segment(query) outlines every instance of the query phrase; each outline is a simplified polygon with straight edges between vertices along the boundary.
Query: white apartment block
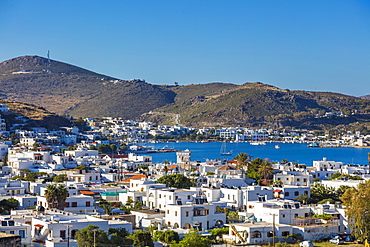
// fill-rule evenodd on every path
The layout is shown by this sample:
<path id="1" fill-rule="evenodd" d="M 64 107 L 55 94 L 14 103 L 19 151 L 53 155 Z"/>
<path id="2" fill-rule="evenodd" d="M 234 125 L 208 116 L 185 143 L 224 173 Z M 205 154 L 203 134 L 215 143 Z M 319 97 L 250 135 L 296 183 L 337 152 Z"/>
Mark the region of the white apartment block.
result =
<path id="1" fill-rule="evenodd" d="M 197 196 L 193 204 L 182 204 L 182 200 L 178 199 L 176 204 L 168 204 L 165 210 L 165 224 L 174 228 L 191 229 L 189 228 L 208 229 L 223 226 L 226 222 L 226 213 L 217 212 L 216 209 L 217 204 L 208 203 L 205 196 Z"/>
<path id="2" fill-rule="evenodd" d="M 46 241 L 47 246 L 60 246 L 56 244 L 61 242 L 65 242 L 69 237 L 71 246 L 77 246 L 74 239 L 76 231 L 80 229 L 85 228 L 90 225 L 94 225 L 98 226 L 102 230 L 107 231 L 111 228 L 124 228 L 130 233 L 132 233 L 132 224 L 129 222 L 117 220 L 105 220 L 87 215 L 80 215 L 69 213 L 65 211 L 53 210 L 46 210 L 44 214 L 37 216 L 32 218 L 31 227 L 32 225 L 31 233 L 32 239 L 36 241 Z"/>
<path id="3" fill-rule="evenodd" d="M 342 162 L 329 161 L 324 157 L 322 161 L 313 161 L 313 167 L 316 168 L 317 171 L 337 170 L 340 170 L 342 168 L 343 164 Z"/>
<path id="4" fill-rule="evenodd" d="M 94 212 L 95 208 L 95 205 L 94 198 L 90 196 L 79 195 L 77 196 L 71 196 L 67 197 L 65 206 L 64 211 L 68 212 L 79 213 L 89 213 Z M 49 206 L 47 202 L 45 197 L 41 196 L 36 197 L 38 202 L 37 201 L 38 206 L 42 206 L 48 210 Z M 53 210 L 55 209 L 50 209 Z"/>
<path id="5" fill-rule="evenodd" d="M 309 186 L 312 184 L 312 180 L 313 176 L 306 171 L 303 172 L 299 171 L 281 171 L 283 172 L 274 174 L 274 181 L 280 181 L 285 185 L 305 186 Z"/>

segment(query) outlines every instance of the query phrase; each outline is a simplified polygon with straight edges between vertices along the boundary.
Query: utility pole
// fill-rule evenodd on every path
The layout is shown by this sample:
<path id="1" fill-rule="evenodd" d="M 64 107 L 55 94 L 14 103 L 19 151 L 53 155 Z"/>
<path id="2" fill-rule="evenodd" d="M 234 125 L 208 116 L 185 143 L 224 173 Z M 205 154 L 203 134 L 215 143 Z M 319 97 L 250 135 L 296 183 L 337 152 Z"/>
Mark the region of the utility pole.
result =
<path id="1" fill-rule="evenodd" d="M 96 247 L 96 230 L 98 229 L 93 229 L 94 235 L 94 247 Z"/>
<path id="2" fill-rule="evenodd" d="M 67 225 L 67 247 L 70 247 L 70 225 Z"/>
<path id="3" fill-rule="evenodd" d="M 273 235 L 273 247 L 275 247 L 275 218 L 276 214 L 272 214 L 273 218 L 273 233 L 272 231 Z"/>

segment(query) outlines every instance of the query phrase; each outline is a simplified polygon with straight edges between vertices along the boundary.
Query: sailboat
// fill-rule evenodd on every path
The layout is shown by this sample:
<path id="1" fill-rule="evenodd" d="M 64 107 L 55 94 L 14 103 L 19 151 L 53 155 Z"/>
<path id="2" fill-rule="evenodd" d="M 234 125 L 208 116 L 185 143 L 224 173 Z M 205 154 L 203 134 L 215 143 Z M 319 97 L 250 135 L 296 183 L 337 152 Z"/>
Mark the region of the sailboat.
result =
<path id="1" fill-rule="evenodd" d="M 229 156 L 233 154 L 233 150 L 227 151 L 226 150 L 226 142 L 223 142 L 220 150 L 220 155 L 223 156 Z"/>

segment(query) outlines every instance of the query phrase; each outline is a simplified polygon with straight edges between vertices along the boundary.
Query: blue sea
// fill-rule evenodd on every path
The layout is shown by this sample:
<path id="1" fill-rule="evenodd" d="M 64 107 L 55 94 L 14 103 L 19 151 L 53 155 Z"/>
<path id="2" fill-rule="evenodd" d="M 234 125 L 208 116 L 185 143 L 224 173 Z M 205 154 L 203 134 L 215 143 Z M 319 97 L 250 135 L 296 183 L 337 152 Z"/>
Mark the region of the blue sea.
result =
<path id="1" fill-rule="evenodd" d="M 266 143 L 266 145 L 251 145 L 245 142 L 226 143 L 226 151 L 232 150 L 234 153 L 230 156 L 221 156 L 220 151 L 222 146 L 222 142 L 197 143 L 195 142 L 171 142 L 169 143 L 149 143 L 144 145 L 159 149 L 167 146 L 176 150 L 185 150 L 187 149 L 191 151 L 191 160 L 195 161 L 198 160 L 202 162 L 206 161 L 206 159 L 226 159 L 231 160 L 239 153 L 244 152 L 256 158 L 267 159 L 274 162 L 286 159 L 291 162 L 312 166 L 312 162 L 318 160 L 323 160 L 324 156 L 329 161 L 335 161 L 342 162 L 345 164 L 368 164 L 368 152 L 370 152 L 370 148 L 338 147 L 307 147 L 307 143 Z M 172 162 L 176 162 L 176 152 L 169 152 L 167 153 L 155 153 L 147 154 L 153 156 L 153 163 L 159 163 L 165 160 Z M 275 149 L 275 145 L 279 145 L 279 149 Z"/>

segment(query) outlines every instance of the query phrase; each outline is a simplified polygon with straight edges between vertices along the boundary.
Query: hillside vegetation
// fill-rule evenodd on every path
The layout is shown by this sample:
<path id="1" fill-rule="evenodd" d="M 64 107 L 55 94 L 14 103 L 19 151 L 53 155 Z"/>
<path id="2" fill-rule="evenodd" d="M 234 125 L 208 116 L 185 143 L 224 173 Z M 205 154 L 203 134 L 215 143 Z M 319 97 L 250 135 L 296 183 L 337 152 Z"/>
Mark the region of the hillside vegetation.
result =
<path id="1" fill-rule="evenodd" d="M 60 127 L 67 127 L 71 126 L 71 122 L 66 118 L 55 114 L 48 111 L 41 107 L 35 106 L 31 104 L 22 103 L 18 102 L 0 100 L 0 104 L 5 104 L 9 110 L 9 112 L 1 113 L 1 118 L 5 119 L 8 127 L 16 123 L 25 125 L 31 127 L 44 127 L 50 130 L 56 130 Z M 20 116 L 27 120 L 27 122 L 17 120 Z"/>

